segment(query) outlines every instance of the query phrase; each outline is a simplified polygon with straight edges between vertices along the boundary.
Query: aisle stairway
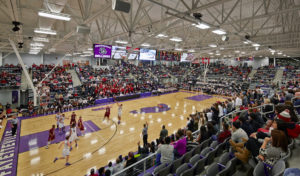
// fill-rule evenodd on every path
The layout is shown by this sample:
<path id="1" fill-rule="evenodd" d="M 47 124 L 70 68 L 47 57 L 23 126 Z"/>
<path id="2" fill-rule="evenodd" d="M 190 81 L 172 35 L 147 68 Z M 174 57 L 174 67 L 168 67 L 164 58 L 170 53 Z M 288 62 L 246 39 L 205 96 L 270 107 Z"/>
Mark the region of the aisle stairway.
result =
<path id="1" fill-rule="evenodd" d="M 30 88 L 29 83 L 26 78 L 25 73 L 26 72 L 22 71 L 21 80 L 21 85 L 20 89 L 23 90 L 28 90 L 26 89 Z M 31 79 L 32 81 L 32 73 L 30 73 L 28 72 Z"/>
<path id="2" fill-rule="evenodd" d="M 277 83 L 278 81 L 279 85 L 280 85 L 282 81 L 283 73 L 284 70 L 281 68 L 277 70 L 275 77 L 273 81 L 273 83 Z"/>
<path id="3" fill-rule="evenodd" d="M 248 76 L 248 78 L 251 78 L 252 80 L 253 77 L 257 71 L 258 70 L 253 69 Z"/>
<path id="4" fill-rule="evenodd" d="M 73 69 L 66 71 L 71 74 L 73 82 L 73 87 L 81 86 L 82 84 L 75 70 Z"/>

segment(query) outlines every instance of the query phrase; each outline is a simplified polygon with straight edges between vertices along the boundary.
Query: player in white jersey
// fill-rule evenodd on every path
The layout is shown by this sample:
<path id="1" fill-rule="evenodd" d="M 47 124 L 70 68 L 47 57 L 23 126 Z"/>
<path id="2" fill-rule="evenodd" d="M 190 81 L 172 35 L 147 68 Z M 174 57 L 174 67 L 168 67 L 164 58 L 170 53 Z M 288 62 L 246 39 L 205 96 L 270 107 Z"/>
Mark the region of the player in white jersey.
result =
<path id="1" fill-rule="evenodd" d="M 61 115 L 59 111 L 55 116 L 55 119 L 57 123 L 57 129 L 59 129 L 59 120 Z"/>
<path id="2" fill-rule="evenodd" d="M 77 124 L 73 123 L 70 129 L 70 140 L 69 138 L 71 148 L 70 149 L 71 152 L 72 148 L 72 142 L 75 141 L 75 147 L 77 147 L 77 142 L 78 138 L 77 134 L 76 125 Z"/>
<path id="3" fill-rule="evenodd" d="M 122 110 L 123 105 L 122 104 L 118 104 L 118 103 L 117 101 L 118 109 L 118 124 L 122 123 L 121 122 Z"/>
<path id="4" fill-rule="evenodd" d="M 69 135 L 67 136 L 66 137 L 64 142 L 63 140 L 59 146 L 59 150 L 63 144 L 64 146 L 62 153 L 63 156 L 59 158 L 57 157 L 55 158 L 53 162 L 55 163 L 58 159 L 66 159 L 66 161 L 65 165 L 67 166 L 72 165 L 67 161 L 69 161 L 69 157 L 71 144 L 70 144 L 69 140 L 70 136 Z"/>
<path id="5" fill-rule="evenodd" d="M 65 114 L 62 114 L 59 119 L 59 124 L 58 122 L 59 129 L 59 133 L 62 132 L 66 131 L 65 130 L 64 121 L 66 119 L 69 119 L 65 117 Z"/>

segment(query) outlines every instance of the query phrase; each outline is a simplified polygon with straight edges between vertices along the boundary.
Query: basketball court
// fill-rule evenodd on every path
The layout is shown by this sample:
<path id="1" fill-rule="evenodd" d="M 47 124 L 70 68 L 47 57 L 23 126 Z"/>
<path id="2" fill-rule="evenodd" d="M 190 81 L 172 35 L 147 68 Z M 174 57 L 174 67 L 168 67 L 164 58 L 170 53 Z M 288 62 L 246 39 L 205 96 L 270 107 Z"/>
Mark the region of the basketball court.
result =
<path id="1" fill-rule="evenodd" d="M 80 138 L 77 149 L 73 144 L 73 149 L 70 154 L 70 160 L 71 166 L 65 167 L 65 160 L 60 160 L 53 164 L 54 158 L 61 156 L 62 149 L 58 149 L 59 144 L 51 144 L 47 150 L 46 147 L 48 136 L 48 132 L 52 125 L 56 123 L 54 115 L 44 116 L 26 119 L 22 120 L 19 140 L 18 155 L 17 175 L 21 176 L 28 175 L 69 175 L 74 172 L 77 175 L 84 175 L 93 167 L 98 168 L 106 165 L 109 161 L 113 161 L 120 155 L 126 156 L 129 151 L 137 152 L 137 141 L 142 142 L 141 131 L 145 122 L 149 122 L 148 138 L 148 142 L 154 140 L 159 137 L 159 133 L 162 125 L 166 125 L 170 135 L 179 128 L 185 127 L 187 122 L 186 118 L 191 114 L 209 107 L 217 101 L 224 101 L 226 98 L 203 95 L 199 95 L 194 92 L 181 91 L 173 93 L 166 94 L 159 96 L 155 96 L 131 100 L 122 102 L 123 106 L 123 112 L 121 125 L 117 125 L 117 105 L 112 103 L 111 116 L 111 121 L 103 121 L 104 112 L 106 105 L 102 105 L 90 108 L 75 111 L 77 117 L 82 116 L 86 130 L 86 135 Z M 57 130 L 55 131 L 56 137 L 55 142 L 61 142 L 64 138 L 64 134 L 59 135 Z M 66 131 L 68 130 L 69 120 L 65 120 Z M 65 113 L 66 117 L 70 117 L 73 111 Z M 163 105 L 158 108 L 158 104 Z"/>

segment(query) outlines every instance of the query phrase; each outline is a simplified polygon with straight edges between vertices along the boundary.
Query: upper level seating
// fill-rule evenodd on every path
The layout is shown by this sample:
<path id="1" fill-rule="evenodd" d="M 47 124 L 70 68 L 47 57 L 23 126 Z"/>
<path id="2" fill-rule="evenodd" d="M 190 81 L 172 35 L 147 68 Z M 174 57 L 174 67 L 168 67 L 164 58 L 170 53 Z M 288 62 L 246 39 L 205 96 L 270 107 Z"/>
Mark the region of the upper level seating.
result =
<path id="1" fill-rule="evenodd" d="M 228 66 L 221 64 L 220 65 L 216 64 L 213 64 L 209 66 L 209 69 L 207 73 L 207 77 L 210 78 L 223 77 L 234 80 L 239 81 L 243 81 L 247 80 L 247 78 L 252 69 L 251 67 L 230 66 Z"/>
<path id="2" fill-rule="evenodd" d="M 286 66 L 283 73 L 283 80 L 288 81 L 293 80 L 297 79 L 296 80 L 300 78 L 300 66 L 296 65 L 297 66 L 291 65 L 290 66 Z"/>
<path id="3" fill-rule="evenodd" d="M 19 66 L 10 65 L 0 66 L 0 76 L 1 74 L 0 83 L 0 88 L 19 88 L 21 84 L 21 77 L 22 71 L 21 73 L 22 68 Z"/>
<path id="4" fill-rule="evenodd" d="M 94 69 L 89 66 L 80 67 L 76 70 L 82 82 L 84 87 L 91 87 L 96 92 L 97 96 L 104 98 L 105 97 L 109 97 L 116 96 L 124 94 L 142 92 L 156 90 L 158 86 L 157 82 L 151 78 L 148 72 L 140 68 L 130 64 L 123 65 L 119 65 L 109 69 L 100 69 L 102 68 Z M 129 77 L 129 73 L 136 77 L 136 81 L 135 81 Z"/>
<path id="5" fill-rule="evenodd" d="M 257 83 L 258 84 L 262 86 L 271 85 L 272 85 L 272 81 L 274 80 L 277 69 L 274 66 L 270 65 L 268 66 L 266 66 L 258 68 L 256 73 L 253 78 L 252 81 Z"/>

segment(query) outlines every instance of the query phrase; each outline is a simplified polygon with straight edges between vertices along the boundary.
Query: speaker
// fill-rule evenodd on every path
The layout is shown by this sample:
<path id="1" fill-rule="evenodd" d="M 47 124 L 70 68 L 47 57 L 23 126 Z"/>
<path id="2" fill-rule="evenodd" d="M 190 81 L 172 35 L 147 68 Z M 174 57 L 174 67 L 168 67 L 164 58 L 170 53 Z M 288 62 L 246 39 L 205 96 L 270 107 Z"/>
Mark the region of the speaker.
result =
<path id="1" fill-rule="evenodd" d="M 223 37 L 222 35 L 222 41 L 228 41 L 229 39 L 229 37 L 224 35 Z"/>
<path id="2" fill-rule="evenodd" d="M 77 33 L 84 34 L 89 34 L 90 32 L 90 28 L 86 26 L 77 26 L 76 31 Z"/>
<path id="3" fill-rule="evenodd" d="M 129 13 L 131 6 L 131 4 L 127 2 L 125 2 L 121 0 L 112 0 L 112 8 L 113 10 L 122 12 Z"/>

